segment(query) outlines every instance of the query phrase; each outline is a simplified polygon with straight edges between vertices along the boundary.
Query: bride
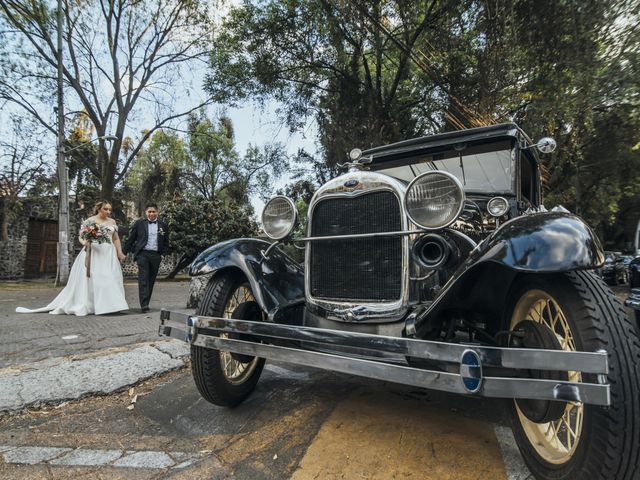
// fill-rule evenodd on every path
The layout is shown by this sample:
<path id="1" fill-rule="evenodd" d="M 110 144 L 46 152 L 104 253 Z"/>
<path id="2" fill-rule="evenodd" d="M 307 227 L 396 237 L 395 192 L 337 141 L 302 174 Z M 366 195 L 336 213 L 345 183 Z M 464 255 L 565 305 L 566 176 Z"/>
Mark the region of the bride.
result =
<path id="1" fill-rule="evenodd" d="M 113 206 L 107 201 L 96 202 L 93 212 L 93 216 L 84 221 L 79 240 L 85 246 L 74 261 L 66 286 L 50 304 L 45 307 L 31 310 L 21 307 L 16 308 L 16 313 L 29 313 L 48 312 L 52 314 L 71 314 L 81 316 L 89 314 L 103 314 L 125 310 L 129 308 L 125 298 L 122 271 L 119 261 L 123 261 L 127 257 L 122 253 L 121 243 L 118 235 L 116 222 L 110 218 Z M 106 236 L 106 240 L 100 243 L 83 239 L 82 231 L 87 226 L 97 224 L 101 236 Z"/>

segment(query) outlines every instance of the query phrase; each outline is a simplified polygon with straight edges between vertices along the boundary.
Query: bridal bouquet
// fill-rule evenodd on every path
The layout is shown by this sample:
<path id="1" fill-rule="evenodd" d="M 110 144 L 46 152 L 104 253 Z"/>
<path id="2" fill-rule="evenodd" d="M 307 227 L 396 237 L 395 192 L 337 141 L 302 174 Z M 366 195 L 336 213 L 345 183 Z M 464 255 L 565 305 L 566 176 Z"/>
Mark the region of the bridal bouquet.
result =
<path id="1" fill-rule="evenodd" d="M 80 239 L 90 242 L 94 242 L 99 244 L 111 242 L 109 232 L 104 226 L 100 225 L 95 222 L 88 222 L 83 225 L 80 234 Z"/>
<path id="2" fill-rule="evenodd" d="M 80 233 L 80 238 L 86 242 L 84 248 L 86 252 L 85 263 L 86 276 L 90 278 L 92 249 L 91 246 L 94 242 L 98 244 L 107 243 L 111 243 L 110 236 L 108 229 L 94 221 L 92 222 L 85 222 L 82 226 Z"/>

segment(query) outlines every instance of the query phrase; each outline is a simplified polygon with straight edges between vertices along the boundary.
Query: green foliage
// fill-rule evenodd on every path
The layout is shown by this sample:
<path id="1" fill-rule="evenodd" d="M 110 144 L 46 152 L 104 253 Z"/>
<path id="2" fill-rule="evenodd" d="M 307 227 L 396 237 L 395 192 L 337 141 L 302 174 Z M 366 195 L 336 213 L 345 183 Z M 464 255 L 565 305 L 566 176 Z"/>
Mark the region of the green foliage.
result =
<path id="1" fill-rule="evenodd" d="M 416 111 L 423 111 L 422 93 L 415 95 L 425 84 L 409 60 L 413 48 L 433 17 L 426 1 L 373 2 L 340 2 L 338 9 L 332 2 L 315 1 L 283 2 L 275 1 L 254 4 L 247 2 L 230 12 L 218 38 L 206 87 L 218 101 L 235 102 L 248 98 L 257 99 L 275 98 L 284 105 L 282 113 L 291 128 L 297 128 L 306 117 L 314 113 L 320 130 L 320 142 L 328 162 L 332 164 L 343 160 L 346 151 L 355 146 L 366 147 L 411 136 L 417 132 Z M 378 24 L 392 14 L 397 25 L 398 43 L 388 41 Z"/>
<path id="2" fill-rule="evenodd" d="M 139 211 L 144 208 L 144 203 L 150 199 L 160 203 L 176 199 L 184 194 L 185 182 L 182 174 L 189 162 L 185 141 L 172 131 L 160 130 L 154 134 L 147 148 L 143 149 L 139 155 L 135 164 L 124 182 L 130 197 L 134 200 Z"/>
<path id="3" fill-rule="evenodd" d="M 216 122 L 201 113 L 190 117 L 188 146 L 190 155 L 188 160 L 187 169 L 185 173 L 188 182 L 202 197 L 210 199 L 215 198 L 220 189 L 234 180 L 234 168 L 238 160 L 238 155 L 235 149 L 232 126 L 227 118 L 222 117 Z"/>
<path id="4" fill-rule="evenodd" d="M 308 117 L 313 115 L 319 128 L 322 162 L 331 167 L 343 160 L 350 148 L 378 145 L 419 135 L 515 120 L 534 138 L 550 134 L 558 140 L 558 152 L 543 158 L 547 173 L 545 189 L 547 207 L 560 203 L 585 217 L 604 237 L 612 226 L 636 222 L 640 208 L 640 152 L 632 148 L 639 143 L 640 35 L 638 24 L 639 0 L 555 1 L 518 0 L 513 2 L 469 0 L 454 2 L 443 0 L 386 0 L 339 2 L 320 0 L 281 1 L 267 0 L 258 2 L 247 1 L 231 11 L 217 36 L 217 49 L 212 58 L 207 88 L 218 101 L 233 103 L 249 98 L 263 100 L 274 98 L 283 104 L 282 116 L 294 130 Z"/>
<path id="5" fill-rule="evenodd" d="M 232 238 L 256 236 L 257 226 L 252 217 L 253 211 L 247 206 L 243 206 L 233 202 L 226 202 L 220 199 L 191 198 L 187 201 L 175 201 L 164 203 L 161 210 L 163 219 L 168 223 L 170 231 L 169 238 L 172 249 L 185 257 L 192 258 L 206 248 L 218 242 Z"/>

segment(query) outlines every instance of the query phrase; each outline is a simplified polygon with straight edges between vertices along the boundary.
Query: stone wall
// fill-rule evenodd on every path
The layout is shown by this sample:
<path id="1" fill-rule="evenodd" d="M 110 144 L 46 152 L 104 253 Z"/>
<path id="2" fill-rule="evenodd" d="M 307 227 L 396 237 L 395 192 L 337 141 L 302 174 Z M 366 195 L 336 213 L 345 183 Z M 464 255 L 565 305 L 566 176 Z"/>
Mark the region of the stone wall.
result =
<path id="1" fill-rule="evenodd" d="M 21 204 L 16 217 L 8 226 L 8 241 L 0 241 L 0 279 L 24 279 L 24 266 L 27 248 L 27 239 L 29 227 L 29 219 L 57 221 L 58 217 L 58 200 L 56 196 L 48 197 L 29 198 L 21 199 Z M 70 232 L 76 232 L 80 226 L 74 207 L 70 202 Z"/>
<path id="2" fill-rule="evenodd" d="M 12 280 L 24 278 L 25 261 L 27 249 L 27 241 L 29 226 L 29 219 L 58 221 L 58 197 L 22 198 L 20 209 L 14 221 L 9 225 L 8 232 L 9 240 L 0 242 L 0 280 Z M 77 238 L 80 225 L 83 219 L 83 214 L 81 210 L 76 211 L 74 204 L 70 201 L 70 237 L 74 242 L 70 258 L 71 263 L 80 251 L 82 247 Z M 159 277 L 168 275 L 173 269 L 179 259 L 179 254 L 163 255 L 159 273 Z M 131 254 L 122 266 L 125 277 L 137 278 L 138 268 Z M 124 238 L 128 229 L 128 225 L 119 225 L 120 237 Z"/>
<path id="3" fill-rule="evenodd" d="M 166 276 L 174 269 L 180 257 L 178 254 L 170 254 L 162 257 L 158 277 Z M 138 272 L 138 267 L 134 259 L 132 254 L 128 254 L 125 262 L 122 266 L 124 276 L 128 278 L 137 278 Z"/>
<path id="4" fill-rule="evenodd" d="M 15 236 L 7 241 L 0 241 L 0 279 L 4 280 L 11 279 L 11 280 L 24 278 L 24 263 L 26 255 L 27 239 L 26 234 L 22 237 Z"/>

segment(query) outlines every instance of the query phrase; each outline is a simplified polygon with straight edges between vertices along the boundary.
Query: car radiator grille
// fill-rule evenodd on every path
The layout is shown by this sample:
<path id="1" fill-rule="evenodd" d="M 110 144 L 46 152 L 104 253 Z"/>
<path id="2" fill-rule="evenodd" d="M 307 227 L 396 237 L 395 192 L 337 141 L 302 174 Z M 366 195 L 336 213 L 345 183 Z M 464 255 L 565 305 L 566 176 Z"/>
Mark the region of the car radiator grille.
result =
<path id="1" fill-rule="evenodd" d="M 374 238 L 331 240 L 312 242 L 310 249 L 310 294 L 315 298 L 349 301 L 356 300 L 371 302 L 388 302 L 400 299 L 402 294 L 402 237 L 378 237 Z M 331 198 L 319 201 L 314 208 L 311 229 L 312 237 L 399 231 L 402 230 L 400 204 L 394 193 L 385 190 L 351 197 Z"/>

